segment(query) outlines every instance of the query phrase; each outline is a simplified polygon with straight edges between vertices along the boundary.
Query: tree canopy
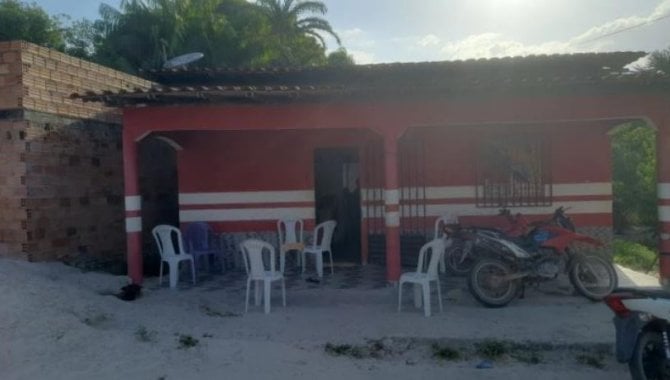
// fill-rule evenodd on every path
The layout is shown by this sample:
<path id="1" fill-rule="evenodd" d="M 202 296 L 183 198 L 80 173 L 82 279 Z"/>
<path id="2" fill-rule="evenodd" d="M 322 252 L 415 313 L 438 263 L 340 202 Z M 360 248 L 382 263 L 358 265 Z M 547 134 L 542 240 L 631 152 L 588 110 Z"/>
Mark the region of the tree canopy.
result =
<path id="1" fill-rule="evenodd" d="M 58 19 L 49 15 L 41 8 L 34 4 L 29 4 L 16 0 L 0 0 L 0 41 L 7 40 L 26 40 L 47 47 L 62 50 L 65 48 L 65 43 Z"/>
<path id="2" fill-rule="evenodd" d="M 322 18 L 328 10 L 321 1 L 289 0 L 260 0 L 253 2 L 242 0 L 122 0 L 118 8 L 103 3 L 99 9 L 99 18 L 95 20 L 72 20 L 65 16 L 51 16 L 38 6 L 15 0 L 0 0 L 0 40 L 21 39 L 60 50 L 125 72 L 136 73 L 142 69 L 160 68 L 167 59 L 190 52 L 202 52 L 205 58 L 197 64 L 205 66 L 244 66 L 255 67 L 271 65 L 336 65 L 353 64 L 353 60 L 342 47 L 327 55 L 325 36 L 330 35 L 339 46 L 340 41 L 330 24 Z"/>

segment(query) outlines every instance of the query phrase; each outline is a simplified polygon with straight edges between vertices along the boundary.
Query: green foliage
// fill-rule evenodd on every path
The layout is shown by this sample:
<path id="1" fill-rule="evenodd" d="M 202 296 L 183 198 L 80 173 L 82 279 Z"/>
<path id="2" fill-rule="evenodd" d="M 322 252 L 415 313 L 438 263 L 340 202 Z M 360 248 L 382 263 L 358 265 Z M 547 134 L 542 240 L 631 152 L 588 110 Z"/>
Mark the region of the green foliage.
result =
<path id="1" fill-rule="evenodd" d="M 100 18 L 96 20 L 72 20 L 67 16 L 50 16 L 36 4 L 29 5 L 18 0 L 0 0 L 0 40 L 21 39 L 63 51 L 71 55 L 130 73 L 136 73 L 140 70 L 160 68 L 167 59 L 190 52 L 202 52 L 205 58 L 197 63 L 202 66 L 255 67 L 271 65 L 305 66 L 330 64 L 335 65 L 354 64 L 351 58 L 343 49 L 326 56 L 326 45 L 322 34 L 331 35 L 339 45 L 340 39 L 327 21 L 317 16 L 326 14 L 327 8 L 322 2 L 295 0 L 261 0 L 254 2 L 243 0 L 122 0 L 118 9 L 103 3 L 99 9 Z"/>
<path id="2" fill-rule="evenodd" d="M 460 351 L 458 349 L 445 345 L 435 343 L 431 346 L 433 357 L 439 359 L 443 360 L 452 361 L 460 360 L 462 356 Z"/>
<path id="3" fill-rule="evenodd" d="M 139 326 L 135 332 L 135 336 L 138 341 L 143 342 L 155 342 L 157 336 L 157 332 L 148 330 L 147 328 L 143 326 Z"/>
<path id="4" fill-rule="evenodd" d="M 496 360 L 501 358 L 508 353 L 510 349 L 508 343 L 503 341 L 492 339 L 488 339 L 484 341 L 475 345 L 478 355 L 486 359 Z"/>
<path id="5" fill-rule="evenodd" d="M 605 366 L 605 358 L 601 354 L 597 354 L 583 353 L 585 354 L 580 354 L 575 357 L 576 361 L 580 364 L 588 366 L 599 369 L 603 369 Z"/>
<path id="6" fill-rule="evenodd" d="M 477 354 L 484 358 L 493 360 L 498 359 L 507 354 L 510 349 L 508 343 L 503 341 L 496 340 L 490 339 L 476 344 L 476 350 Z"/>
<path id="7" fill-rule="evenodd" d="M 29 4 L 16 0 L 0 0 L 0 41 L 13 40 L 23 40 L 51 48 L 64 50 L 65 44 L 60 28 L 60 24 L 58 19 L 49 15 L 41 8 L 35 4 Z"/>
<path id="8" fill-rule="evenodd" d="M 179 336 L 178 334 L 178 348 L 181 349 L 187 349 L 195 347 L 199 344 L 199 340 L 189 335 L 184 334 L 180 334 Z"/>
<path id="9" fill-rule="evenodd" d="M 315 15 L 324 15 L 328 12 L 326 5 L 320 1 L 288 0 L 257 0 L 257 6 L 266 19 L 270 27 L 272 34 L 273 47 L 277 49 L 273 62 L 283 65 L 322 65 L 326 63 L 325 52 L 326 43 L 321 33 L 329 34 L 340 44 L 340 38 L 334 31 L 328 21 Z"/>
<path id="10" fill-rule="evenodd" d="M 620 230 L 635 226 L 655 227 L 657 222 L 656 187 L 656 167 L 655 132 L 643 122 L 632 122 L 617 129 L 612 137 L 613 170 L 614 214 L 614 222 L 616 230 Z"/>
<path id="11" fill-rule="evenodd" d="M 653 69 L 662 71 L 667 74 L 670 74 L 670 48 L 665 49 L 657 51 L 652 53 L 650 59 L 650 65 Z"/>
<path id="12" fill-rule="evenodd" d="M 648 247 L 641 244 L 619 239 L 615 239 L 612 244 L 614 252 L 614 261 L 618 264 L 639 271 L 648 272 L 655 271 L 658 265 L 657 260 L 658 256 L 656 252 Z"/>
<path id="13" fill-rule="evenodd" d="M 327 58 L 327 62 L 329 66 L 341 67 L 346 66 L 350 66 L 355 65 L 354 57 L 350 56 L 347 51 L 343 46 L 338 49 L 330 53 Z"/>

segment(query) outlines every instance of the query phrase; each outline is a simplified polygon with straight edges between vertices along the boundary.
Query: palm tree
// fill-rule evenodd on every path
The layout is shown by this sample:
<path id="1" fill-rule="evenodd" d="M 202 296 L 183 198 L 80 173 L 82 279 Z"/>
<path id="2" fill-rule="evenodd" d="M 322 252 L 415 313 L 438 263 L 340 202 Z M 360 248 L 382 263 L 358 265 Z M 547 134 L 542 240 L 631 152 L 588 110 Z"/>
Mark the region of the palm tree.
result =
<path id="1" fill-rule="evenodd" d="M 333 37 L 337 41 L 338 45 L 342 43 L 337 35 L 328 21 L 317 16 L 304 17 L 302 16 L 317 14 L 324 15 L 328 12 L 326 5 L 320 1 L 292 0 L 257 0 L 257 4 L 268 19 L 271 25 L 273 32 L 282 40 L 291 39 L 297 36 L 306 35 L 314 37 L 325 49 L 326 43 L 321 33 L 325 33 Z"/>

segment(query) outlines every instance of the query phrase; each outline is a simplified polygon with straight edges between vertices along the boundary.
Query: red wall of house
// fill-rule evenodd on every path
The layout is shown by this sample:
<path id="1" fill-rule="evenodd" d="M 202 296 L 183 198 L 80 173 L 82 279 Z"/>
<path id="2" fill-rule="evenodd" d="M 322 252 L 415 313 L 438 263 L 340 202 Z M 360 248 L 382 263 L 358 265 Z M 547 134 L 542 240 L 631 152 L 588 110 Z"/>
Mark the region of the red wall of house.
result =
<path id="1" fill-rule="evenodd" d="M 217 229 L 228 231 L 274 230 L 276 218 L 270 214 L 280 209 L 286 210 L 287 215 L 296 212 L 311 225 L 315 217 L 306 210 L 314 208 L 314 150 L 318 148 L 339 147 L 357 147 L 364 162 L 363 148 L 371 141 L 380 137 L 369 130 L 337 130 L 229 131 L 200 131 L 195 133 L 183 132 L 171 135 L 183 148 L 178 157 L 182 220 L 187 222 L 204 214 Z M 407 136 L 424 140 L 426 164 L 426 186 L 441 188 L 475 186 L 475 148 L 482 139 L 493 134 L 508 134 L 535 131 L 548 137 L 551 142 L 550 159 L 554 184 L 569 185 L 573 190 L 584 183 L 611 183 L 610 147 L 607 132 L 610 127 L 608 123 L 566 123 L 553 125 L 533 126 L 467 126 L 413 129 L 408 131 Z M 437 215 L 450 210 L 447 204 L 458 204 L 467 211 L 458 211 L 460 217 L 490 215 L 497 211 L 492 209 L 476 209 L 474 190 L 469 197 L 429 198 L 428 226 Z M 591 210 L 582 214 L 578 208 L 572 215 L 580 225 L 611 226 L 611 210 L 604 208 L 602 212 Z M 577 195 L 554 194 L 555 206 L 561 205 L 563 201 L 611 201 L 611 191 L 584 195 L 577 191 Z M 201 199 L 204 193 L 222 193 L 205 200 Z M 529 210 L 542 218 L 547 213 L 539 210 Z M 227 213 L 222 217 L 236 220 L 222 220 L 209 212 L 222 216 L 225 209 Z M 363 187 L 371 186 L 362 178 Z"/>
<path id="2" fill-rule="evenodd" d="M 295 130 L 273 131 L 236 131 L 183 133 L 172 136 L 183 147 L 178 156 L 179 191 L 182 196 L 180 207 L 183 219 L 193 218 L 196 210 L 242 210 L 240 220 L 232 221 L 209 220 L 217 229 L 227 231 L 272 230 L 276 228 L 276 219 L 263 214 L 263 210 L 269 213 L 276 209 L 292 209 L 288 216 L 297 209 L 302 209 L 301 219 L 306 219 L 308 228 L 313 225 L 314 215 L 304 209 L 314 208 L 314 150 L 320 148 L 355 147 L 361 152 L 367 141 L 380 138 L 368 130 L 323 130 L 301 131 Z M 201 193 L 227 193 L 208 200 L 199 200 Z M 251 209 L 261 217 L 255 220 L 243 220 L 252 216 Z M 183 194 L 189 194 L 190 200 L 184 200 Z"/>

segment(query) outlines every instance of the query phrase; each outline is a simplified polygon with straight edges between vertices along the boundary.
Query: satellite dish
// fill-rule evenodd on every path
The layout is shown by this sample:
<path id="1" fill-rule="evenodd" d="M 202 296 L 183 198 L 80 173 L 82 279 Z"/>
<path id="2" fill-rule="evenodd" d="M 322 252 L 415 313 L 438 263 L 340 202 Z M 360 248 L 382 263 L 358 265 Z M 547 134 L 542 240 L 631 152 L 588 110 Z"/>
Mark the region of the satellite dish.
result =
<path id="1" fill-rule="evenodd" d="M 179 67 L 184 66 L 191 63 L 196 61 L 204 57 L 204 54 L 199 52 L 193 52 L 195 53 L 190 53 L 175 57 L 168 60 L 164 63 L 163 68 L 166 69 L 170 69 Z"/>

